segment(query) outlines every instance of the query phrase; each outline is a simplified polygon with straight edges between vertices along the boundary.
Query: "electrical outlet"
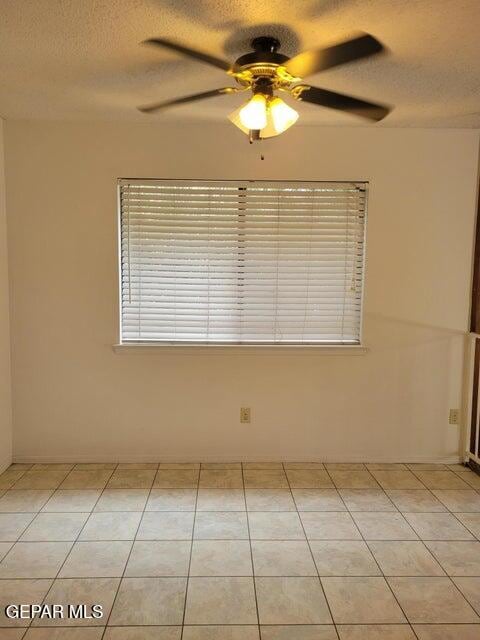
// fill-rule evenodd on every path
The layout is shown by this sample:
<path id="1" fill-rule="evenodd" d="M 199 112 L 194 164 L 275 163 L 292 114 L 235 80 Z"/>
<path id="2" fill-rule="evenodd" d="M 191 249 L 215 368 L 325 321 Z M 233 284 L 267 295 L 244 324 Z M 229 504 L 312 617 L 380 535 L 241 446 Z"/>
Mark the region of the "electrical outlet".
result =
<path id="1" fill-rule="evenodd" d="M 455 425 L 459 424 L 459 410 L 457 409 L 450 409 L 449 414 L 449 424 Z"/>
<path id="2" fill-rule="evenodd" d="M 240 422 L 243 423 L 250 423 L 251 421 L 251 412 L 249 407 L 242 407 L 240 410 Z"/>

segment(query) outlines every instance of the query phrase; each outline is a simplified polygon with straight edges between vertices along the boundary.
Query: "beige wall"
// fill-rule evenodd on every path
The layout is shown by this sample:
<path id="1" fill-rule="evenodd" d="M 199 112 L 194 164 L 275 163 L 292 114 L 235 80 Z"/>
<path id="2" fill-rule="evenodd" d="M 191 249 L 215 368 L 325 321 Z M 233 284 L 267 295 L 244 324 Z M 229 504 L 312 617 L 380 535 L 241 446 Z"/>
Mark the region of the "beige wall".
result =
<path id="1" fill-rule="evenodd" d="M 10 363 L 9 299 L 8 272 L 7 235 L 5 201 L 4 158 L 3 130 L 4 124 L 0 118 L 0 472 L 11 463 L 12 447 L 11 386 Z"/>
<path id="2" fill-rule="evenodd" d="M 147 124 L 8 122 L 6 127 L 7 195 L 12 291 L 14 455 L 17 460 L 293 459 L 297 458 L 389 461 L 457 459 L 459 452 L 459 429 L 448 424 L 448 408 L 460 406 L 464 331 L 467 327 L 479 133 L 465 130 L 414 130 L 296 127 L 277 140 L 251 146 L 232 126 L 165 125 L 158 119 Z M 248 351 L 129 354 L 114 354 L 118 323 L 116 222 L 116 177 L 229 178 L 340 180 L 370 180 L 364 333 L 368 354 L 329 355 L 318 351 Z M 239 406 L 252 407 L 252 425 L 239 425 Z"/>

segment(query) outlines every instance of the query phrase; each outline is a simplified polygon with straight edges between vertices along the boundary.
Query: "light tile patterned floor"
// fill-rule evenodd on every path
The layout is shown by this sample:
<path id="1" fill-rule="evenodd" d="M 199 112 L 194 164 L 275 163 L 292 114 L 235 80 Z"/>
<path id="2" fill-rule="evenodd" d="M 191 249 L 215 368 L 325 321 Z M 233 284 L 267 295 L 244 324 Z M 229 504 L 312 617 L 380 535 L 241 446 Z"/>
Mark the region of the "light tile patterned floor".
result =
<path id="1" fill-rule="evenodd" d="M 0 640 L 290 640 L 476 640 L 480 639 L 480 478 L 461 465 L 270 463 L 209 463 L 13 465 L 0 476 Z M 8 620 L 4 613 L 5 604 L 42 603 L 103 604 L 105 615 L 101 620 Z"/>

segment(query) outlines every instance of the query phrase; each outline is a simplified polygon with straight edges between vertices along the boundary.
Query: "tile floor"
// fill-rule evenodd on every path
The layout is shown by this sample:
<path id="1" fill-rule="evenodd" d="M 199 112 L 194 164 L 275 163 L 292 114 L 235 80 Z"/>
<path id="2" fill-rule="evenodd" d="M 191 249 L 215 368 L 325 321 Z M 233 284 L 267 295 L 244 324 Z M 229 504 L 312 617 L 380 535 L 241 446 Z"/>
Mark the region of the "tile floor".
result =
<path id="1" fill-rule="evenodd" d="M 0 476 L 0 640 L 377 640 L 478 640 L 480 636 L 480 477 L 460 465 L 269 463 L 13 465 Z M 103 604 L 105 615 L 101 620 L 50 619 L 10 620 L 3 614 L 6 603 Z"/>

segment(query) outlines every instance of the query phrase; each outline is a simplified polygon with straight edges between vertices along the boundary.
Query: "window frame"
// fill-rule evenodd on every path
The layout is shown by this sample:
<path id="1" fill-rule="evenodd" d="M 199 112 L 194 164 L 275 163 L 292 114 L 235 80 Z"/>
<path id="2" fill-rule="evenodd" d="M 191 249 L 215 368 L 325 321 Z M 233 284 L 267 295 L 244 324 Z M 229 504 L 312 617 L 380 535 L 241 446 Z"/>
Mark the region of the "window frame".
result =
<path id="1" fill-rule="evenodd" d="M 359 355 L 368 353 L 369 349 L 364 342 L 364 309 L 366 278 L 368 209 L 370 190 L 370 181 L 365 179 L 355 180 L 322 180 L 300 179 L 291 180 L 277 179 L 257 179 L 193 178 L 143 178 L 139 177 L 129 178 L 121 177 L 116 179 L 117 201 L 117 219 L 118 317 L 118 341 L 112 345 L 113 351 L 117 353 L 129 353 L 142 354 L 164 352 L 171 352 L 188 354 L 194 353 L 232 353 L 232 350 L 237 353 L 277 352 L 283 350 L 289 353 L 323 352 L 327 354 L 346 355 Z M 143 182 L 157 183 L 161 181 L 222 182 L 237 183 L 241 182 L 264 183 L 279 182 L 303 184 L 307 183 L 318 183 L 343 184 L 348 183 L 363 184 L 365 193 L 362 266 L 359 329 L 359 343 L 336 343 L 264 342 L 251 343 L 219 342 L 193 342 L 183 343 L 176 341 L 123 341 L 122 336 L 122 215 L 121 202 L 121 187 L 127 182 Z"/>

